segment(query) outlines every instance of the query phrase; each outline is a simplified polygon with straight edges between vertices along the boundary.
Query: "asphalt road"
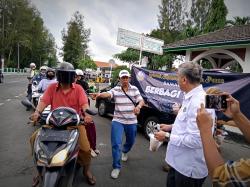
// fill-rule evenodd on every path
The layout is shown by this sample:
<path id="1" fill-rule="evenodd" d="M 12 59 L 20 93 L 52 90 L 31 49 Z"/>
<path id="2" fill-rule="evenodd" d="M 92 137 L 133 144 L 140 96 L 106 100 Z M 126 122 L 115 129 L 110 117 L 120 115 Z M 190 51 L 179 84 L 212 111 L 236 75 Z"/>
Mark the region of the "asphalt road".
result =
<path id="1" fill-rule="evenodd" d="M 5 75 L 5 84 L 0 84 L 0 123 L 1 127 L 0 134 L 0 169 L 0 187 L 16 187 L 21 186 L 26 187 L 31 186 L 32 181 L 32 177 L 35 172 L 35 170 L 32 157 L 30 153 L 29 140 L 30 135 L 35 131 L 36 127 L 33 127 L 27 124 L 28 118 L 31 113 L 25 110 L 20 101 L 25 98 L 27 83 L 26 76 Z M 125 163 L 122 164 L 122 169 L 119 178 L 115 180 L 111 179 L 110 174 L 112 167 L 112 161 L 110 139 L 110 128 L 111 118 L 102 118 L 97 115 L 94 118 L 97 130 L 97 146 L 101 153 L 98 157 L 93 159 L 91 168 L 97 179 L 96 186 L 114 187 L 119 186 L 143 186 L 147 187 L 156 186 L 165 186 L 167 173 L 161 170 L 164 162 L 166 147 L 166 145 L 161 146 L 157 152 L 150 152 L 148 149 L 149 143 L 139 131 L 138 133 L 135 145 L 129 155 L 129 160 Z M 247 158 L 250 154 L 250 146 L 246 144 L 237 143 L 229 139 L 223 144 L 222 153 L 225 159 L 238 159 L 242 157 Z M 89 186 L 79 172 L 74 186 L 76 187 L 85 186 Z M 211 186 L 209 178 L 207 179 L 204 185 L 205 187 Z M 94 109 L 94 104 L 92 101 L 91 105 Z"/>

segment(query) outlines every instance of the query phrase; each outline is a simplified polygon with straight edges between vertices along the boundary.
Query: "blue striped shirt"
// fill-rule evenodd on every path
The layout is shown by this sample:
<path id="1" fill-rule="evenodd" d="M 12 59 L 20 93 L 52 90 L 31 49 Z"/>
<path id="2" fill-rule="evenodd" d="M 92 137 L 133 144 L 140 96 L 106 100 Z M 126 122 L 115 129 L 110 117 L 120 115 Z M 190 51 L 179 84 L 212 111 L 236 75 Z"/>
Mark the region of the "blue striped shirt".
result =
<path id="1" fill-rule="evenodd" d="M 119 122 L 123 124 L 137 124 L 137 117 L 134 113 L 133 111 L 135 107 L 131 100 L 125 95 L 121 88 L 121 86 L 117 86 L 107 92 L 111 94 L 111 98 L 114 98 L 115 103 L 115 107 L 113 121 L 115 121 Z M 128 94 L 132 100 L 136 103 L 141 101 L 143 99 L 142 98 L 138 89 L 138 88 L 134 86 L 129 84 L 128 91 L 126 92 L 127 96 Z"/>

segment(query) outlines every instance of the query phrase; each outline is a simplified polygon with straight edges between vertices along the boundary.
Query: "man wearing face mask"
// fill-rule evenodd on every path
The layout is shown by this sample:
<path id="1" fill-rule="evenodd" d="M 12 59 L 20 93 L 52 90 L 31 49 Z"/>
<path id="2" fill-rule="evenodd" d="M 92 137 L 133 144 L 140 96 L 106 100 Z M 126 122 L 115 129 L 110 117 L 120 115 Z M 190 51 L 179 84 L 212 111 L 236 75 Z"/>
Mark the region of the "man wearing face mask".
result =
<path id="1" fill-rule="evenodd" d="M 41 65 L 39 74 L 34 75 L 33 79 L 32 77 L 32 82 L 36 81 L 38 83 L 43 79 L 47 78 L 46 77 L 47 66 L 46 68 L 46 66 L 42 66 Z"/>
<path id="2" fill-rule="evenodd" d="M 57 82 L 57 80 L 55 78 L 55 70 L 51 68 L 48 68 L 46 72 L 46 79 L 42 79 L 39 83 L 38 87 L 38 91 L 42 93 L 45 91 L 50 84 Z"/>

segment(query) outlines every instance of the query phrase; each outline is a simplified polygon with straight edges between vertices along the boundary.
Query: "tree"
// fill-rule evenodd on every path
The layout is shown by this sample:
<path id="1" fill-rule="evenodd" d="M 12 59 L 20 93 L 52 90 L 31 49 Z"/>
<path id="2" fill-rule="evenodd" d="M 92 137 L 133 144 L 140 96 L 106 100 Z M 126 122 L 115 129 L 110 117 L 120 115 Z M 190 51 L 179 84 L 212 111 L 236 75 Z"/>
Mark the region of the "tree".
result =
<path id="1" fill-rule="evenodd" d="M 229 20 L 226 22 L 228 26 L 229 25 L 243 25 L 250 24 L 250 17 L 249 16 L 247 17 L 241 17 L 237 16 L 233 18 L 235 20 Z"/>
<path id="2" fill-rule="evenodd" d="M 88 58 L 82 59 L 78 62 L 78 68 L 81 69 L 86 70 L 87 68 L 94 69 L 96 70 L 97 68 L 97 66 L 94 62 L 90 57 L 86 57 Z"/>
<path id="3" fill-rule="evenodd" d="M 224 28 L 226 24 L 226 17 L 228 12 L 227 8 L 224 3 L 224 0 L 212 0 L 211 5 L 211 7 L 208 14 L 208 18 L 206 24 L 205 23 L 204 33 L 211 32 L 215 31 L 216 30 Z"/>
<path id="4" fill-rule="evenodd" d="M 44 26 L 42 18 L 41 19 L 40 14 L 36 8 L 30 5 L 30 1 L 26 0 L 1 0 L 0 7 L 0 29 L 1 33 L 0 42 L 0 50 L 1 56 L 5 58 L 5 61 L 8 67 L 17 67 L 18 55 L 19 50 L 19 54 L 20 66 L 21 68 L 29 66 L 29 62 L 35 62 L 38 66 L 37 61 L 42 63 L 46 60 L 51 56 L 55 55 L 54 43 L 48 44 L 50 39 L 54 40 L 53 36 L 49 34 L 48 30 Z"/>
<path id="5" fill-rule="evenodd" d="M 166 66 L 167 70 L 171 70 L 172 69 L 173 59 L 174 55 L 170 54 L 163 54 L 165 55 L 160 56 L 162 55 L 155 55 L 150 58 L 149 62 L 147 67 L 149 68 L 147 69 L 159 69 L 165 66 Z"/>
<path id="6" fill-rule="evenodd" d="M 121 70 L 125 70 L 124 69 L 129 71 L 130 73 L 130 69 L 128 68 L 126 67 L 128 66 L 119 66 L 115 68 L 114 68 L 112 72 L 112 84 L 114 84 L 119 78 L 119 73 Z"/>
<path id="7" fill-rule="evenodd" d="M 194 30 L 198 30 L 200 32 L 193 32 L 195 33 L 193 34 L 200 33 L 204 30 L 205 24 L 206 23 L 209 10 L 211 2 L 211 0 L 192 0 L 191 13 L 191 19 L 189 23 L 187 25 L 189 28 L 190 30 L 190 27 L 194 29 Z"/>
<path id="8" fill-rule="evenodd" d="M 121 60 L 122 61 L 130 63 L 134 63 L 138 61 L 139 61 L 139 51 L 134 49 L 129 48 L 125 51 L 121 51 L 123 52 L 114 55 L 113 57 Z"/>
<path id="9" fill-rule="evenodd" d="M 90 33 L 90 29 L 86 29 L 83 20 L 84 18 L 78 11 L 74 13 L 73 17 L 70 22 L 67 23 L 68 26 L 67 33 L 64 28 L 62 32 L 63 48 L 63 57 L 64 61 L 67 61 L 71 63 L 76 67 L 78 67 L 80 60 L 86 56 L 87 56 L 87 50 L 89 39 Z"/>

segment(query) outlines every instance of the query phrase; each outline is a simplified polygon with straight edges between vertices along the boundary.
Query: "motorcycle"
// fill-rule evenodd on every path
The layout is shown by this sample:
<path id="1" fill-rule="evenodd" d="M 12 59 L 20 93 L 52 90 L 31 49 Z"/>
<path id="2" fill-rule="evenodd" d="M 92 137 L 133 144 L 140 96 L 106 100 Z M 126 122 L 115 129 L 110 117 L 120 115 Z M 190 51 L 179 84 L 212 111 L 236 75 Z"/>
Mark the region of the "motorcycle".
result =
<path id="1" fill-rule="evenodd" d="M 39 92 L 38 87 L 38 82 L 37 81 L 33 81 L 32 86 L 32 96 L 31 94 L 33 104 L 35 105 L 33 106 L 37 106 L 39 99 L 42 94 L 42 93 Z"/>
<path id="2" fill-rule="evenodd" d="M 73 129 L 69 130 L 68 127 L 73 126 L 78 126 L 82 121 L 77 113 L 74 109 L 67 107 L 60 107 L 50 112 L 46 120 L 46 124 L 51 126 L 53 128 L 48 128 L 42 127 L 38 133 L 35 140 L 34 147 L 34 161 L 36 165 L 37 169 L 39 173 L 39 182 L 40 186 L 49 187 L 63 186 L 70 187 L 72 186 L 73 180 L 76 172 L 77 160 L 79 150 L 78 141 L 79 133 L 77 129 Z M 84 111 L 91 115 L 95 115 L 96 112 L 89 110 Z"/>

